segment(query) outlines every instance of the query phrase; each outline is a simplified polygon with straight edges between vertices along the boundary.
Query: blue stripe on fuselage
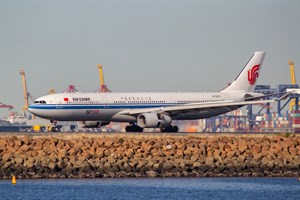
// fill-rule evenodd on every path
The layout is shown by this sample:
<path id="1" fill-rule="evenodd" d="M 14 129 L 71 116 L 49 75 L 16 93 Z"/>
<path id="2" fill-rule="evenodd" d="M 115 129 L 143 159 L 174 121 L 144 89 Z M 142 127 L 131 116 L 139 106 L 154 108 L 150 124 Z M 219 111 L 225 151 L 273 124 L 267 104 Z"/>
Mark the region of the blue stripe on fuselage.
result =
<path id="1" fill-rule="evenodd" d="M 62 110 L 69 109 L 135 109 L 148 108 L 163 107 L 179 105 L 183 105 L 182 104 L 174 103 L 171 103 L 167 104 L 93 104 L 95 105 L 89 104 L 34 104 L 29 106 L 30 109 L 34 109 L 53 110 L 59 110 L 64 109 Z"/>

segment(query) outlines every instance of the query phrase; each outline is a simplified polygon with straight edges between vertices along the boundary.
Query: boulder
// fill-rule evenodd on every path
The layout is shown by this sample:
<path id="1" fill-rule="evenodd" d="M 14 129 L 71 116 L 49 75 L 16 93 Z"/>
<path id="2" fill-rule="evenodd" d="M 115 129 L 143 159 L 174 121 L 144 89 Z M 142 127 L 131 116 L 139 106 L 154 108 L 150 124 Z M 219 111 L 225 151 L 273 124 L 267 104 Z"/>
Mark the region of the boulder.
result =
<path id="1" fill-rule="evenodd" d="M 163 170 L 167 171 L 171 171 L 175 166 L 174 162 L 170 161 L 168 161 L 164 163 L 163 166 Z"/>
<path id="2" fill-rule="evenodd" d="M 254 155 L 255 154 L 261 153 L 262 149 L 261 146 L 260 146 L 256 144 L 255 143 L 252 147 L 252 151 Z"/>
<path id="3" fill-rule="evenodd" d="M 31 146 L 24 144 L 18 149 L 18 152 L 22 153 L 27 152 L 30 148 L 31 150 Z"/>
<path id="4" fill-rule="evenodd" d="M 104 146 L 109 147 L 111 147 L 114 143 L 112 140 L 107 138 L 105 141 Z"/>
<path id="5" fill-rule="evenodd" d="M 160 141 L 156 141 L 153 146 L 154 149 L 162 149 L 163 147 L 163 143 Z"/>
<path id="6" fill-rule="evenodd" d="M 241 139 L 238 143 L 238 149 L 241 153 L 245 152 L 248 148 L 247 142 L 245 140 Z"/>
<path id="7" fill-rule="evenodd" d="M 5 139 L 0 139 L 0 150 L 4 150 L 7 145 L 7 143 Z"/>
<path id="8" fill-rule="evenodd" d="M 95 155 L 100 158 L 104 157 L 104 154 L 105 148 L 96 148 L 95 151 Z"/>
<path id="9" fill-rule="evenodd" d="M 22 157 L 18 157 L 14 158 L 14 159 L 16 166 L 22 165 L 24 160 Z"/>
<path id="10" fill-rule="evenodd" d="M 154 171 L 150 170 L 152 171 L 148 171 L 146 172 L 147 176 L 152 178 L 153 177 L 157 177 L 158 175 L 158 173 Z"/>
<path id="11" fill-rule="evenodd" d="M 21 146 L 22 146 L 22 141 L 20 140 L 16 137 L 15 136 L 14 143 L 14 148 L 17 149 Z"/>
<path id="12" fill-rule="evenodd" d="M 33 158 L 27 158 L 27 159 L 23 161 L 23 166 L 27 168 L 27 169 L 32 168 L 35 162 L 35 159 Z"/>
<path id="13" fill-rule="evenodd" d="M 6 153 L 2 155 L 2 159 L 0 160 L 4 163 L 7 162 L 11 160 L 12 156 L 10 153 Z"/>
<path id="14" fill-rule="evenodd" d="M 52 162 L 48 164 L 48 167 L 53 171 L 55 171 L 57 164 L 56 163 L 52 163 Z"/>
<path id="15" fill-rule="evenodd" d="M 192 167 L 195 168 L 200 168 L 201 165 L 203 165 L 199 162 L 194 162 Z"/>
<path id="16" fill-rule="evenodd" d="M 214 165 L 215 159 L 216 158 L 211 157 L 207 157 L 205 163 L 206 165 L 210 166 Z"/>

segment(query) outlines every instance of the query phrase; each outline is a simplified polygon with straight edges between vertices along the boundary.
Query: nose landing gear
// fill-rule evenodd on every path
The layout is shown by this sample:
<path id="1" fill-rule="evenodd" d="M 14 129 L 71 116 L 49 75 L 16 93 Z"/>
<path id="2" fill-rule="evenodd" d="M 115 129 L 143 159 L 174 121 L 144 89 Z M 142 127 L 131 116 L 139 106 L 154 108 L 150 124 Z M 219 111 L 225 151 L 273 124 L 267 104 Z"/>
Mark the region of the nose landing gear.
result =
<path id="1" fill-rule="evenodd" d="M 59 130 L 60 129 L 56 126 L 57 122 L 56 120 L 50 120 L 50 121 L 52 125 L 49 129 L 50 129 L 51 132 L 58 132 Z"/>

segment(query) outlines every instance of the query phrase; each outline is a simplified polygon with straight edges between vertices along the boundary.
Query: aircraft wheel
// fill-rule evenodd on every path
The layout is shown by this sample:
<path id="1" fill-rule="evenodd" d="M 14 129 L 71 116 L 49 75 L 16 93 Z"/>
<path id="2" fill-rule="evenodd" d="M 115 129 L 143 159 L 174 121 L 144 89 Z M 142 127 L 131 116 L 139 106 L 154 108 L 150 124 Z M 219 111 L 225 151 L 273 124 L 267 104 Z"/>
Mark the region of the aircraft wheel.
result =
<path id="1" fill-rule="evenodd" d="M 173 132 L 173 127 L 174 126 L 171 125 L 167 126 L 162 129 L 161 128 L 161 132 Z"/>
<path id="2" fill-rule="evenodd" d="M 53 132 L 58 132 L 58 128 L 54 126 L 51 128 L 52 133 Z"/>
<path id="3" fill-rule="evenodd" d="M 174 132 L 178 132 L 179 128 L 178 130 L 178 126 L 173 126 L 172 131 Z"/>
<path id="4" fill-rule="evenodd" d="M 138 132 L 138 126 L 134 125 L 132 127 L 131 125 L 132 132 Z"/>
<path id="5" fill-rule="evenodd" d="M 143 132 L 143 128 L 139 127 L 141 126 L 134 125 L 130 128 L 134 129 L 131 131 L 136 132 Z"/>
<path id="6" fill-rule="evenodd" d="M 132 131 L 131 126 L 126 126 L 125 128 L 126 132 L 131 132 Z"/>
<path id="7" fill-rule="evenodd" d="M 143 132 L 143 128 L 140 127 L 136 125 L 130 125 L 132 126 L 128 125 L 130 126 L 126 126 L 125 130 L 127 131 L 125 132 Z"/>
<path id="8" fill-rule="evenodd" d="M 178 132 L 178 130 L 179 130 L 177 126 L 174 126 L 170 125 L 161 129 L 161 132 L 169 132 L 167 133 L 174 132 Z"/>

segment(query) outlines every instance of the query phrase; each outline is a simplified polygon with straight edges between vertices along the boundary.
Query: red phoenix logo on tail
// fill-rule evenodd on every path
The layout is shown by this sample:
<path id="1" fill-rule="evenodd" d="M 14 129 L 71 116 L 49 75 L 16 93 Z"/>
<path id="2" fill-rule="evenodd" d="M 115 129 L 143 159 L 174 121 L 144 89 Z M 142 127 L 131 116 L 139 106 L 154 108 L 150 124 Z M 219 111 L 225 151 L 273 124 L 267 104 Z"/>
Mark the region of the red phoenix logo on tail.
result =
<path id="1" fill-rule="evenodd" d="M 250 85 L 254 85 L 256 81 L 256 80 L 258 77 L 259 76 L 258 71 L 260 67 L 260 65 L 256 65 L 254 66 L 250 69 L 248 71 L 248 81 Z"/>

